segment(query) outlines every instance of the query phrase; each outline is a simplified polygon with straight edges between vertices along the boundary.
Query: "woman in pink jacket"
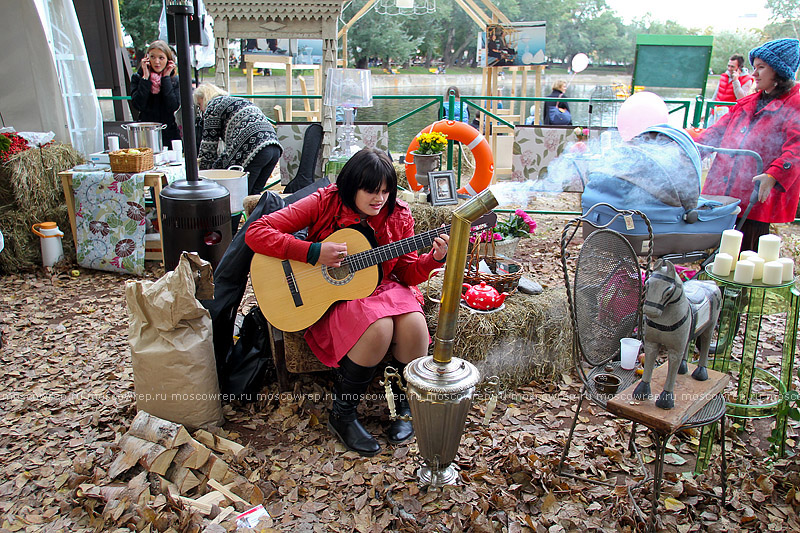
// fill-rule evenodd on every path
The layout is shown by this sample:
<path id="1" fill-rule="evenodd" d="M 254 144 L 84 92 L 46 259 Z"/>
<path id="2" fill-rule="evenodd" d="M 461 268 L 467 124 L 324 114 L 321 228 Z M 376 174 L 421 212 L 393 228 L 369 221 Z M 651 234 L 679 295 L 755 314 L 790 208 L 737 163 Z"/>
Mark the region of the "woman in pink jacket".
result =
<path id="1" fill-rule="evenodd" d="M 763 44 L 750 52 L 749 59 L 753 66 L 757 92 L 739 100 L 729 113 L 698 137 L 698 143 L 725 148 L 749 149 L 759 153 L 763 160 L 763 173 L 757 174 L 755 161 L 751 157 L 717 154 L 703 187 L 703 193 L 733 196 L 740 199 L 742 212 L 746 209 L 756 180 L 760 182 L 758 202 L 752 209 L 742 228 L 744 235 L 742 249 L 756 250 L 759 236 L 769 232 L 769 224 L 791 222 L 795 217 L 800 197 L 800 95 L 794 78 L 800 64 L 800 42 L 796 39 L 780 39 Z"/>
<path id="2" fill-rule="evenodd" d="M 337 302 L 313 325 L 306 330 L 305 339 L 320 361 L 335 369 L 333 404 L 328 420 L 328 427 L 347 448 L 365 456 L 373 456 L 381 450 L 377 441 L 357 420 L 357 407 L 374 376 L 376 368 L 391 347 L 395 365 L 401 373 L 406 364 L 427 353 L 430 337 L 420 303 L 411 287 L 427 279 L 429 272 L 444 263 L 449 238 L 446 234 L 434 239 L 432 251 L 419 255 L 414 251 L 380 263 L 381 280 L 371 296 L 357 300 Z M 353 228 L 361 232 L 374 247 L 414 236 L 414 220 L 406 204 L 396 199 L 397 177 L 390 158 L 381 150 L 365 148 L 353 156 L 344 166 L 336 183 L 252 223 L 246 232 L 246 243 L 255 252 L 279 258 L 337 267 L 348 254 L 346 243 L 320 242 L 339 229 Z M 389 443 L 404 443 L 414 435 L 410 421 L 395 420 L 386 432 Z M 410 414 L 407 398 L 395 389 L 398 414 Z M 298 240 L 291 234 L 309 227 L 307 240 Z"/>

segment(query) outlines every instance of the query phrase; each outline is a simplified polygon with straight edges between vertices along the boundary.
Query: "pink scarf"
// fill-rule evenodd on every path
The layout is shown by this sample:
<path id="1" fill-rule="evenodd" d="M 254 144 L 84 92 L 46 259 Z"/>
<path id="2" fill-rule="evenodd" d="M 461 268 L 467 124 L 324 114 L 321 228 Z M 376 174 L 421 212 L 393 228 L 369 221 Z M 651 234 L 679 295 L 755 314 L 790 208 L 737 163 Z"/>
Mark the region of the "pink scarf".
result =
<path id="1" fill-rule="evenodd" d="M 151 94 L 157 94 L 160 92 L 161 86 L 162 75 L 155 72 L 151 72 L 149 78 L 151 82 Z"/>

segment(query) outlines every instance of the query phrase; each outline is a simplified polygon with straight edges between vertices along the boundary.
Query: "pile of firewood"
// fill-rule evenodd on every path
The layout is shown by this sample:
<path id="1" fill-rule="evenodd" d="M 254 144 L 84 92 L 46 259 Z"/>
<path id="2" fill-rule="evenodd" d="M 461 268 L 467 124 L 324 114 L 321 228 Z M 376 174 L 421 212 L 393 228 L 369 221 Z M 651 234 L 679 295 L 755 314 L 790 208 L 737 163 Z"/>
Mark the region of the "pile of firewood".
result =
<path id="1" fill-rule="evenodd" d="M 264 498 L 260 489 L 241 475 L 236 474 L 224 457 L 239 458 L 245 448 L 240 444 L 203 430 L 190 434 L 183 426 L 153 416 L 140 410 L 130 428 L 119 441 L 119 451 L 110 465 L 107 474 L 108 484 L 85 483 L 78 487 L 78 496 L 101 499 L 112 507 L 111 518 L 123 516 L 112 511 L 121 505 L 128 511 L 133 505 L 150 508 L 155 501 L 171 503 L 219 523 L 233 518 L 240 512 L 263 503 Z M 113 481 L 127 473 L 135 475 L 126 483 Z M 134 469 L 142 469 L 137 475 Z"/>

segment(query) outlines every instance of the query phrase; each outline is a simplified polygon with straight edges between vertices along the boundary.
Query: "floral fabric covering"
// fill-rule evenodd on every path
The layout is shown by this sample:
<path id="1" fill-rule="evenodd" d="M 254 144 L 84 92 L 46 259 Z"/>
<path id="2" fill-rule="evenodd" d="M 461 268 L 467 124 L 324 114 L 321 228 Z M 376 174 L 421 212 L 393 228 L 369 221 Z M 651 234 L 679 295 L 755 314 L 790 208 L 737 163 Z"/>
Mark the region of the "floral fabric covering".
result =
<path id="1" fill-rule="evenodd" d="M 520 126 L 515 129 L 512 162 L 512 181 L 524 181 L 544 179 L 546 175 L 548 165 L 563 152 L 568 143 L 573 142 L 577 140 L 572 128 L 554 128 L 535 126 Z"/>
<path id="2" fill-rule="evenodd" d="M 309 123 L 280 123 L 275 125 L 276 134 L 283 150 L 280 162 L 281 185 L 286 185 L 294 178 L 299 167 L 305 132 Z M 388 152 L 389 145 L 388 140 L 388 124 L 360 124 L 356 123 L 353 127 L 357 145 L 364 147 L 375 147 Z M 323 176 L 322 167 L 322 160 L 320 156 L 317 160 L 317 166 L 314 173 L 315 177 Z"/>
<path id="3" fill-rule="evenodd" d="M 75 172 L 72 177 L 76 212 L 76 228 L 78 241 L 76 247 L 78 263 L 85 268 L 142 275 L 144 271 L 145 239 L 144 172 L 135 174 L 104 172 Z"/>

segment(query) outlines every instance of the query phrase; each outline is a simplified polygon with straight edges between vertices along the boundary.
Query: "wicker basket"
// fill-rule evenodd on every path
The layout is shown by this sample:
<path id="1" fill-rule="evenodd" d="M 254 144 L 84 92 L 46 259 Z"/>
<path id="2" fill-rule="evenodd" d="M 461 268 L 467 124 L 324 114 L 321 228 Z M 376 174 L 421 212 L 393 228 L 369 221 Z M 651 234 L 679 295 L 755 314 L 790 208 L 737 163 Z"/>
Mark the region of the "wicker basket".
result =
<path id="1" fill-rule="evenodd" d="M 477 242 L 472 245 L 465 269 L 464 282 L 473 285 L 478 284 L 482 281 L 501 292 L 511 293 L 515 291 L 523 274 L 522 264 L 517 261 L 503 257 L 496 256 L 493 241 L 487 247 L 480 247 Z M 489 268 L 490 272 L 482 272 L 478 269 L 482 260 Z"/>
<path id="2" fill-rule="evenodd" d="M 139 154 L 131 154 L 124 150 L 118 150 L 109 153 L 109 159 L 112 172 L 119 173 L 129 173 L 140 172 L 154 168 L 154 160 L 152 148 L 139 148 Z"/>

